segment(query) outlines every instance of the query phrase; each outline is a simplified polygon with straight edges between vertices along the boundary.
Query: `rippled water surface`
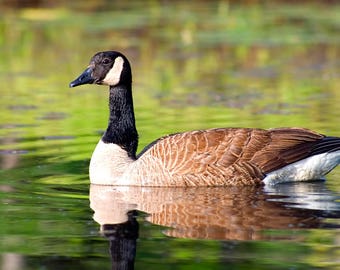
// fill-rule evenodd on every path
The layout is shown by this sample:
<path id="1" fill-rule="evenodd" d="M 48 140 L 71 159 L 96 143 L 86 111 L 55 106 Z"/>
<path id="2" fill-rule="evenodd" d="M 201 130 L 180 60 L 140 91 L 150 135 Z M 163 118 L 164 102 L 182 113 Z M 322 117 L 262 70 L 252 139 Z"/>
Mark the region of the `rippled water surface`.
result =
<path id="1" fill-rule="evenodd" d="M 218 188 L 138 188 L 90 186 L 88 178 L 88 163 L 92 152 L 107 123 L 107 88 L 96 86 L 69 89 L 68 85 L 87 65 L 94 52 L 112 49 L 122 51 L 132 63 L 135 110 L 141 148 L 164 134 L 187 130 L 215 127 L 256 127 L 301 126 L 340 137 L 340 118 L 339 5 L 315 1 L 289 5 L 281 0 L 259 5 L 257 1 L 235 4 L 224 1 L 198 1 L 194 4 L 186 1 L 114 3 L 102 1 L 62 1 L 57 5 L 52 1 L 25 3 L 7 1 L 0 4 L 0 227 L 0 269 L 133 269 L 204 269 L 340 269 L 340 167 L 329 173 L 326 182 L 289 184 L 272 187 Z"/>

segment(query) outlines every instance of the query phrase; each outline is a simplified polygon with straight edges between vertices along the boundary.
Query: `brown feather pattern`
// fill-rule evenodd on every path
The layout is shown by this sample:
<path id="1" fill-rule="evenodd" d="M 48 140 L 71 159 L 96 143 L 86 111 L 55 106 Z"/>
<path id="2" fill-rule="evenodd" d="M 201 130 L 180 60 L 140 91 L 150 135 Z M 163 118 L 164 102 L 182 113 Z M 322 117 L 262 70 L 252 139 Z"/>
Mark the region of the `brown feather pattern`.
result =
<path id="1" fill-rule="evenodd" d="M 159 173 L 157 177 L 157 185 L 169 186 L 174 185 L 178 186 L 237 185 L 243 185 L 260 184 L 266 174 L 298 160 L 308 157 L 313 148 L 324 136 L 309 130 L 300 128 L 281 128 L 268 130 L 244 128 L 220 128 L 214 129 L 202 130 L 180 133 L 167 136 L 160 139 L 139 157 L 139 166 L 143 167 L 147 164 L 152 164 Z"/>

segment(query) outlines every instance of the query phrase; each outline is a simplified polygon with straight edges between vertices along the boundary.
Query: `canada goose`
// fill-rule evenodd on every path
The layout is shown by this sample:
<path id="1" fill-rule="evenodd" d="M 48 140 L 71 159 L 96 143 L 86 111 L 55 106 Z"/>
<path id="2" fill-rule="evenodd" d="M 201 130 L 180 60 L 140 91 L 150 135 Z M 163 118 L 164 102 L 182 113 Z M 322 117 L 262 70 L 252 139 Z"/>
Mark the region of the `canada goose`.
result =
<path id="1" fill-rule="evenodd" d="M 136 129 L 132 93 L 132 77 L 130 63 L 124 55 L 115 51 L 98 52 L 91 58 L 89 66 L 85 70 L 77 79 L 70 83 L 70 87 L 86 84 L 109 85 L 109 106 L 110 114 L 107 129 L 95 149 L 91 159 L 89 171 L 91 183 L 107 185 L 166 186 L 213 186 L 275 184 L 281 182 L 321 179 L 329 172 L 340 163 L 340 138 L 325 136 L 309 130 L 300 128 L 277 128 L 268 130 L 245 128 L 221 128 L 191 131 L 169 135 L 158 139 L 148 145 L 137 155 L 138 134 Z"/>

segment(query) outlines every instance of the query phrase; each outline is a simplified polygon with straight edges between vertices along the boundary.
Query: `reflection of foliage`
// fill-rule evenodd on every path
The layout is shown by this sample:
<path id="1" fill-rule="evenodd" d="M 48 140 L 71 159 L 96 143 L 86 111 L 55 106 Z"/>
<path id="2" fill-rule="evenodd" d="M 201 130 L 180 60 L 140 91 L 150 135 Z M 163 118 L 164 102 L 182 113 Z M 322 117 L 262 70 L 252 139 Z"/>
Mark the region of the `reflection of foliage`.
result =
<path id="1" fill-rule="evenodd" d="M 176 239 L 162 239 L 157 236 L 153 236 L 150 240 L 146 239 L 140 242 L 137 251 L 137 264 L 138 268 L 160 269 L 168 269 L 164 265 L 170 266 L 185 265 L 190 269 L 286 269 L 293 267 L 296 269 L 317 269 L 316 267 L 336 266 L 336 253 L 330 253 L 330 248 L 326 245 L 321 244 L 317 241 L 313 243 L 313 247 L 319 245 L 319 250 L 314 252 L 311 246 L 295 244 L 289 241 L 259 241 L 243 242 L 221 241 L 221 242 L 202 240 Z M 299 235 L 304 239 L 308 234 L 302 232 L 294 231 L 294 237 Z M 150 258 L 146 261 L 138 262 L 138 257 L 143 258 Z M 329 263 L 320 263 L 320 256 L 324 259 L 323 261 Z M 286 232 L 276 232 L 281 236 Z M 153 249 L 154 246 L 160 247 L 157 250 Z M 328 236 L 324 236 L 324 239 L 329 240 Z M 310 241 L 309 236 L 305 241 Z M 228 264 L 228 268 L 224 267 Z"/>

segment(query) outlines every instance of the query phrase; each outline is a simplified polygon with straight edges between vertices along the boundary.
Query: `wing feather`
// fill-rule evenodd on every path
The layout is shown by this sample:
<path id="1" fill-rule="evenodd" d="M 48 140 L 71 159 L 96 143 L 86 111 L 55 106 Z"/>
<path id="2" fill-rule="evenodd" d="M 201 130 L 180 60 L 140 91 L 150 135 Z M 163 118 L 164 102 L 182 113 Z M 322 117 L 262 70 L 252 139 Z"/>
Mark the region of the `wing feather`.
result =
<path id="1" fill-rule="evenodd" d="M 201 130 L 175 134 L 164 137 L 158 140 L 145 151 L 140 157 L 146 164 L 148 159 L 152 160 L 156 159 L 166 173 L 162 172 L 162 175 L 169 175 L 172 179 L 173 183 L 184 183 L 189 186 L 210 185 L 219 185 L 260 184 L 266 173 L 280 168 L 288 164 L 307 157 L 315 146 L 324 138 L 324 136 L 306 129 L 296 128 L 284 128 L 265 130 L 260 129 L 238 128 L 220 128 L 216 129 Z"/>

